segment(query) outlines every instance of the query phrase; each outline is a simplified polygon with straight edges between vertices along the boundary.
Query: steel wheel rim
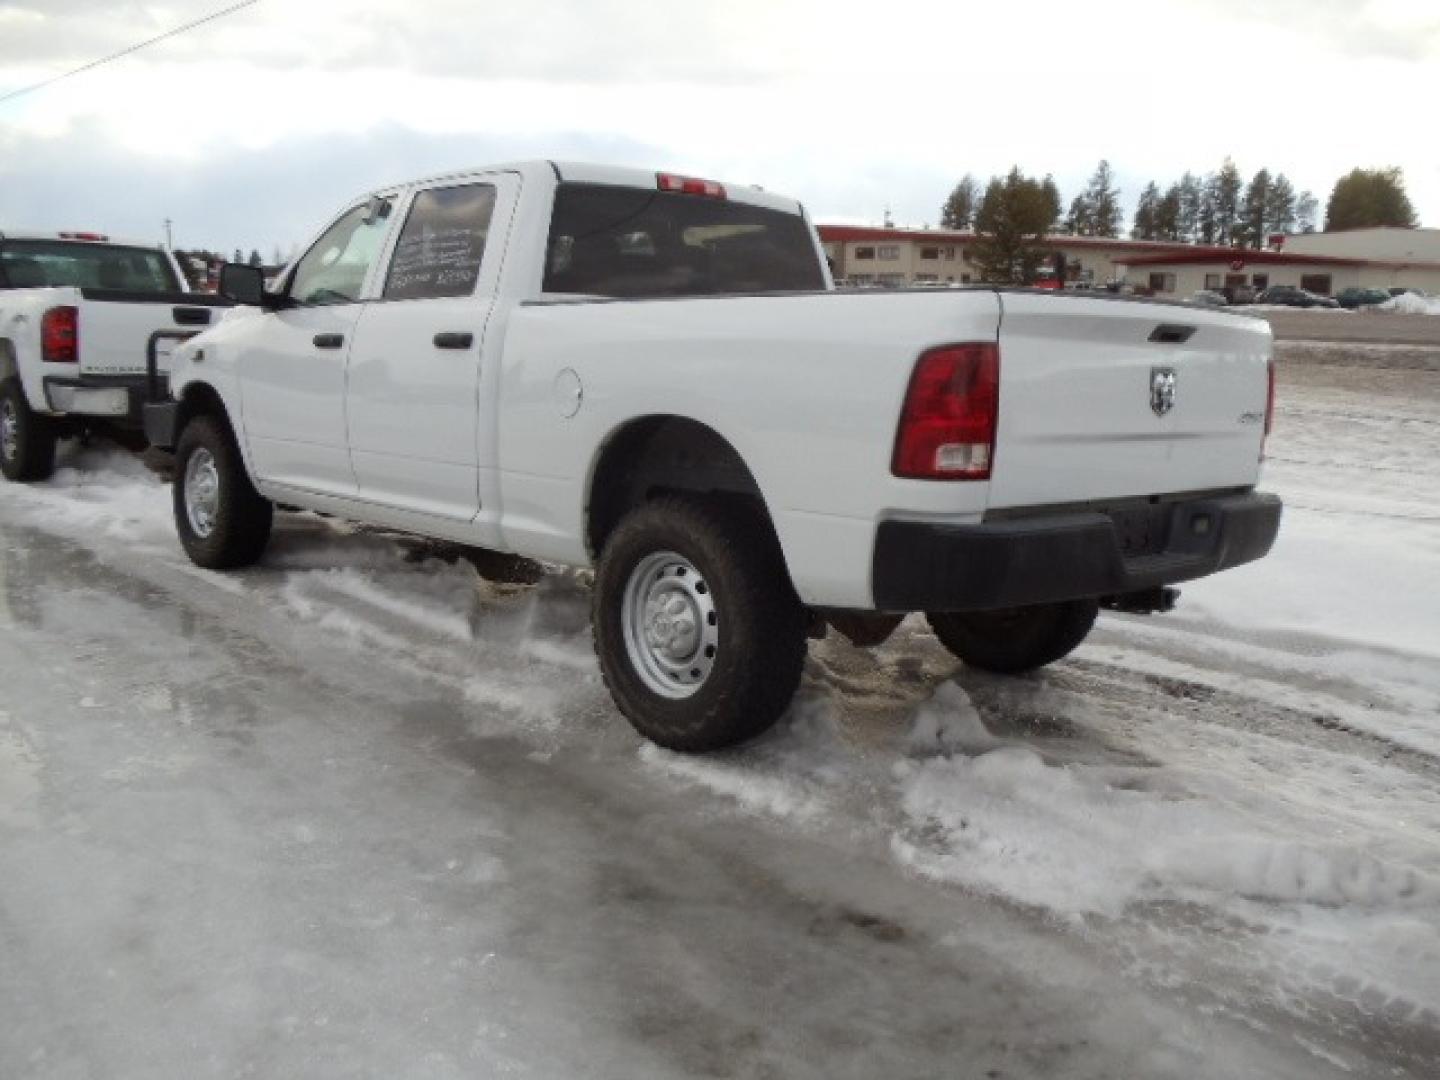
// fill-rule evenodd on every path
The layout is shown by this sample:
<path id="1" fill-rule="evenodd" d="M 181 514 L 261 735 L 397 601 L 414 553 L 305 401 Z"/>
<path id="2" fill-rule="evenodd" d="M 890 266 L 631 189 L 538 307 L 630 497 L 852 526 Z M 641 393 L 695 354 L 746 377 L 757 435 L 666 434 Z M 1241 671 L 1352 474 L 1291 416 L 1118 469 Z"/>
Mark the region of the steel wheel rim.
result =
<path id="1" fill-rule="evenodd" d="M 18 452 L 19 437 L 18 430 L 19 424 L 17 411 L 13 400 L 7 398 L 0 402 L 0 452 L 7 461 L 14 459 Z"/>
<path id="2" fill-rule="evenodd" d="M 219 510 L 219 495 L 220 481 L 215 460 L 211 452 L 203 448 L 198 448 L 190 456 L 186 464 L 183 485 L 185 509 L 190 528 L 201 539 L 207 538 L 214 529 Z"/>
<path id="3" fill-rule="evenodd" d="M 690 561 L 675 552 L 661 551 L 645 556 L 631 571 L 623 593 L 621 620 L 626 650 L 632 668 L 648 690 L 666 698 L 681 699 L 694 695 L 704 685 L 715 663 L 719 641 L 719 617 L 709 585 Z"/>

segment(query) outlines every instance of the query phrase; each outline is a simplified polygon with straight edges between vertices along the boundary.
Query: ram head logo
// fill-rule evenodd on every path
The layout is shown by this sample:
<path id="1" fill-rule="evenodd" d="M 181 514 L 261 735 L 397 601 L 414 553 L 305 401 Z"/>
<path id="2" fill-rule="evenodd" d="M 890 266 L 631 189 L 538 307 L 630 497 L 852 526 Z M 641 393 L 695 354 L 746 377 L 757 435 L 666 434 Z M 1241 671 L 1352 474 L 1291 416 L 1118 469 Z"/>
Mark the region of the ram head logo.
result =
<path id="1" fill-rule="evenodd" d="M 1175 402 L 1177 379 L 1175 369 L 1156 367 L 1151 369 L 1150 388 L 1150 404 L 1153 412 L 1158 416 L 1162 417 L 1172 410 Z"/>

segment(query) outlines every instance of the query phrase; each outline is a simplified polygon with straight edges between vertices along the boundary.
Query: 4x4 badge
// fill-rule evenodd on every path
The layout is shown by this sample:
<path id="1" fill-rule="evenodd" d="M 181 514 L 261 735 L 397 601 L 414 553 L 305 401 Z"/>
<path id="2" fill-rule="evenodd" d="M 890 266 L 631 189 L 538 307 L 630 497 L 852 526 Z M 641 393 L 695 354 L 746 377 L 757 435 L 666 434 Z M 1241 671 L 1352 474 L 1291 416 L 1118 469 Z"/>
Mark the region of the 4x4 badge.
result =
<path id="1" fill-rule="evenodd" d="M 1150 390 L 1150 400 L 1151 408 L 1157 416 L 1164 416 L 1174 407 L 1177 378 L 1174 368 L 1155 367 L 1151 369 Z"/>

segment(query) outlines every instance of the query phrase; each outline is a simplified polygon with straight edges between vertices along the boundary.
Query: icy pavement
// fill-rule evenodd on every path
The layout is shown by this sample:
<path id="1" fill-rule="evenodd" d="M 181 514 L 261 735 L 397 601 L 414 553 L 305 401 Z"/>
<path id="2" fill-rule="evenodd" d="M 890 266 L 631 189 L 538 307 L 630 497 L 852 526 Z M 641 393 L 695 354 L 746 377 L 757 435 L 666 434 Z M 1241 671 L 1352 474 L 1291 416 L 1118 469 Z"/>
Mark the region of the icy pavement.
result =
<path id="1" fill-rule="evenodd" d="M 1290 504 L 1281 540 L 1270 560 L 1187 588 L 1178 612 L 1153 619 L 1108 616 L 1075 657 L 1034 678 L 1006 680 L 963 671 L 913 622 L 875 653 L 830 638 L 813 647 L 801 698 L 775 733 L 735 753 L 688 759 L 640 743 L 605 698 L 589 647 L 584 579 L 557 573 L 535 588 L 490 585 L 439 549 L 289 514 L 262 568 L 226 576 L 195 570 L 173 540 L 168 491 L 133 457 L 89 451 L 45 485 L 0 491 L 0 1076 L 1002 1077 L 1435 1076 L 1440 1039 L 1440 373 L 1285 365 L 1268 481 Z"/>

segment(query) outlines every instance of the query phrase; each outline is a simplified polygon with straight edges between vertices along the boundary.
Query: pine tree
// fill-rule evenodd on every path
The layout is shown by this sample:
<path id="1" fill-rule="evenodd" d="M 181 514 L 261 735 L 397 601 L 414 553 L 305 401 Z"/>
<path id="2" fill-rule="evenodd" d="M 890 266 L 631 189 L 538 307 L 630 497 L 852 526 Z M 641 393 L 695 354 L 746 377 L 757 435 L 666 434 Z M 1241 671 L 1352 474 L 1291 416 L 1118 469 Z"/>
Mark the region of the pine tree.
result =
<path id="1" fill-rule="evenodd" d="M 1319 209 L 1318 200 L 1309 190 L 1303 192 L 1296 198 L 1295 211 L 1296 226 L 1299 232 L 1307 234 L 1315 232 Z"/>
<path id="2" fill-rule="evenodd" d="M 1131 237 L 1135 239 L 1154 240 L 1159 238 L 1159 224 L 1158 220 L 1161 198 L 1157 184 L 1152 181 L 1143 190 L 1138 200 L 1132 224 Z"/>
<path id="3" fill-rule="evenodd" d="M 940 224 L 942 228 L 956 230 L 969 230 L 972 226 L 977 204 L 977 190 L 976 183 L 972 175 L 967 173 L 951 193 L 941 209 Z"/>
<path id="4" fill-rule="evenodd" d="M 1295 231 L 1296 221 L 1296 195 L 1290 181 L 1283 173 L 1278 173 L 1274 179 L 1269 192 L 1266 208 L 1267 227 L 1269 232 L 1287 234 Z"/>
<path id="5" fill-rule="evenodd" d="M 1253 177 L 1245 192 L 1235 241 L 1239 245 L 1259 249 L 1264 247 L 1269 229 L 1268 211 L 1271 205 L 1272 179 L 1267 168 L 1262 167 Z"/>
<path id="6" fill-rule="evenodd" d="M 1388 226 L 1410 228 L 1417 226 L 1417 217 L 1404 186 L 1403 173 L 1398 167 L 1370 169 L 1357 168 L 1338 180 L 1327 203 L 1325 231 L 1354 228 Z"/>
<path id="7" fill-rule="evenodd" d="M 1198 243 L 1208 245 L 1215 244 L 1218 239 L 1219 226 L 1216 202 L 1216 191 L 1215 174 L 1211 174 L 1201 183 L 1196 208 L 1196 225 L 1195 238 Z"/>
<path id="8" fill-rule="evenodd" d="M 1119 189 L 1114 186 L 1112 170 L 1107 160 L 1101 159 L 1083 195 L 1088 212 L 1088 235 L 1114 238 L 1119 236 L 1123 220 Z"/>
<path id="9" fill-rule="evenodd" d="M 1228 156 L 1219 171 L 1213 175 L 1209 184 L 1213 213 L 1214 242 L 1223 245 L 1231 245 L 1243 240 L 1238 234 L 1239 230 L 1243 181 L 1238 169 Z"/>
<path id="10" fill-rule="evenodd" d="M 974 248 L 975 260 L 985 281 L 1000 284 L 1032 284 L 1040 266 L 1046 261 L 1045 236 L 1054 226 L 1056 199 L 1045 183 L 1025 176 L 1016 165 L 1004 178 L 994 177 L 989 183 L 976 215 L 974 225 L 979 238 Z"/>
<path id="11" fill-rule="evenodd" d="M 1157 239 L 1172 241 L 1182 241 L 1190 238 L 1186 233 L 1182 222 L 1184 210 L 1184 194 L 1181 184 L 1172 184 L 1157 204 L 1155 212 L 1155 233 Z"/>
<path id="12" fill-rule="evenodd" d="M 241 249 L 237 248 L 234 252 L 232 262 L 236 264 L 242 264 L 244 261 L 244 257 Z"/>
<path id="13" fill-rule="evenodd" d="M 1091 231 L 1093 216 L 1092 211 L 1084 193 L 1080 193 L 1072 200 L 1069 210 L 1064 219 L 1062 231 L 1071 235 L 1091 235 Z"/>
<path id="14" fill-rule="evenodd" d="M 1049 219 L 1052 224 L 1046 228 L 1054 228 L 1056 222 L 1060 220 L 1063 208 L 1061 195 L 1052 175 L 1047 173 L 1042 182 L 1042 190 L 1045 195 L 1049 209 Z"/>
<path id="15" fill-rule="evenodd" d="M 1177 220 L 1177 234 L 1176 238 L 1191 243 L 1195 243 L 1201 240 L 1201 222 L 1204 193 L 1202 182 L 1187 170 L 1176 186 L 1179 204 Z"/>

